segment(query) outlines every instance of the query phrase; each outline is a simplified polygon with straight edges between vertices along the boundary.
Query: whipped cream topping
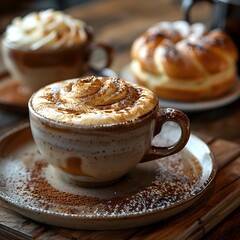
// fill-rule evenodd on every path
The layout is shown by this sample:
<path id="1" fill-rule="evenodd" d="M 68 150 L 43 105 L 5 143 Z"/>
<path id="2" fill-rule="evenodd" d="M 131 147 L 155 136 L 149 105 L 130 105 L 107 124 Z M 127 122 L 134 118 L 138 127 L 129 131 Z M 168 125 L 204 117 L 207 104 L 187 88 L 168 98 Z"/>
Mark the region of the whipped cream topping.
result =
<path id="1" fill-rule="evenodd" d="M 66 80 L 49 85 L 41 89 L 34 94 L 29 104 L 35 112 L 44 117 L 51 120 L 62 123 L 82 125 L 102 125 L 117 124 L 138 119 L 150 112 L 158 105 L 158 100 L 154 94 L 150 90 L 132 83 L 126 82 L 119 78 L 97 77 L 85 77 L 85 78 Z"/>
<path id="2" fill-rule="evenodd" d="M 4 39 L 5 43 L 9 44 L 12 48 L 21 48 L 33 50 L 42 49 L 56 48 L 72 46 L 87 41 L 86 25 L 83 21 L 74 18 L 60 11 L 56 11 L 52 9 L 48 9 L 43 11 L 33 12 L 23 17 L 18 17 L 14 18 L 11 24 L 7 28 L 5 32 Z"/>

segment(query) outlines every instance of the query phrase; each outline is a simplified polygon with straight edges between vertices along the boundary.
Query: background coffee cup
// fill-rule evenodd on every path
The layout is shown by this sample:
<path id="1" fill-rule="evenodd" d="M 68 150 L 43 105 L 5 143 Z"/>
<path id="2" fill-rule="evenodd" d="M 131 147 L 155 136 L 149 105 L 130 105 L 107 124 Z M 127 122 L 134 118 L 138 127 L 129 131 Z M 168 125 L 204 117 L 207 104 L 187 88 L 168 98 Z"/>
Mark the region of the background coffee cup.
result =
<path id="1" fill-rule="evenodd" d="M 32 93 L 36 90 L 44 86 L 57 81 L 78 77 L 90 71 L 99 72 L 104 68 L 110 66 L 113 60 L 113 48 L 109 45 L 105 43 L 99 43 L 95 41 L 93 28 L 85 23 L 82 27 L 82 31 L 85 31 L 86 40 L 77 42 L 59 47 L 54 46 L 36 49 L 31 49 L 27 47 L 16 47 L 14 40 L 12 42 L 5 38 L 7 31 L 7 29 L 2 41 L 2 48 L 3 60 L 8 72 L 16 79 L 21 81 L 26 88 Z M 98 68 L 95 67 L 92 57 L 96 51 L 100 49 L 104 53 L 102 60 L 101 66 Z M 64 13 L 51 10 L 46 10 L 49 14 L 56 15 L 60 14 L 64 16 L 68 16 Z M 7 35 L 11 35 L 13 31 L 12 32 Z M 71 20 L 75 22 L 75 19 Z"/>
<path id="2" fill-rule="evenodd" d="M 188 141 L 190 132 L 189 127 L 189 121 L 186 115 L 181 111 L 170 108 L 159 108 L 158 100 L 154 98 L 152 102 L 154 108 L 146 114 L 133 120 L 124 122 L 119 122 L 112 124 L 98 124 L 88 125 L 61 123 L 61 122 L 49 119 L 38 112 L 39 107 L 38 98 L 43 93 L 38 93 L 33 94 L 29 101 L 29 109 L 31 130 L 35 141 L 38 148 L 41 153 L 57 171 L 55 171 L 69 181 L 82 186 L 91 186 L 96 187 L 110 184 L 116 181 L 130 171 L 139 163 L 153 160 L 171 155 L 179 151 L 185 146 Z M 172 121 L 177 123 L 181 129 L 181 135 L 172 146 L 158 147 L 152 145 L 152 138 L 161 131 L 163 124 L 168 121 Z M 47 89 L 59 89 L 59 83 L 55 83 Z M 62 88 L 66 89 L 66 82 L 62 81 Z M 92 115 L 100 117 L 97 112 Z M 45 102 L 43 102 L 42 109 L 46 110 L 44 106 Z M 40 91 L 44 91 L 43 87 Z M 150 90 L 146 90 L 151 94 Z M 104 120 L 104 117 L 99 118 Z"/>
<path id="3" fill-rule="evenodd" d="M 205 2 L 209 3 L 212 7 L 212 12 L 210 20 L 210 22 L 206 24 L 208 25 L 210 29 L 214 29 L 217 28 L 222 30 L 230 35 L 236 44 L 237 45 L 239 54 L 240 54 L 240 1 L 238 0 L 183 0 L 182 3 L 182 8 L 184 17 L 186 21 L 191 22 L 192 22 L 191 16 L 191 12 L 194 6 L 201 2 Z M 238 72 L 240 72 L 240 61 L 238 61 Z M 202 13 L 201 9 L 200 12 Z"/>

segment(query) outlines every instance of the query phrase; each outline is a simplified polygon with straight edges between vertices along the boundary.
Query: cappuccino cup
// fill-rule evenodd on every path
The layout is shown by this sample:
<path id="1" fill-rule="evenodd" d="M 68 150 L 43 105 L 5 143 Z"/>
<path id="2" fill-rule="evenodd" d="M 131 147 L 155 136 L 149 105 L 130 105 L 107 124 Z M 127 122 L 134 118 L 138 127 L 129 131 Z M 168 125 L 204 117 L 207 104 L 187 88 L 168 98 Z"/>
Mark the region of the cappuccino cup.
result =
<path id="1" fill-rule="evenodd" d="M 110 45 L 103 43 L 98 43 L 94 41 L 94 33 L 93 28 L 82 21 L 74 18 L 60 11 L 49 9 L 43 11 L 31 13 L 22 18 L 19 17 L 15 18 L 5 31 L 2 42 L 2 50 L 4 65 L 13 78 L 19 80 L 22 84 L 31 93 L 44 86 L 57 81 L 78 77 L 92 70 L 97 72 L 106 67 L 109 67 L 113 59 L 113 50 Z M 93 62 L 93 57 L 96 52 L 96 50 L 104 52 L 101 66 L 96 69 Z"/>
<path id="2" fill-rule="evenodd" d="M 87 76 L 89 77 L 66 80 L 54 83 L 44 87 L 33 94 L 29 100 L 29 112 L 31 131 L 37 147 L 44 158 L 48 160 L 50 165 L 52 165 L 55 173 L 60 175 L 65 180 L 80 186 L 91 187 L 105 186 L 114 183 L 133 169 L 137 164 L 162 158 L 178 152 L 185 146 L 188 141 L 190 133 L 189 126 L 189 121 L 186 115 L 182 112 L 178 110 L 170 108 L 160 108 L 157 98 L 154 93 L 143 87 L 133 83 L 126 82 L 120 78 Z M 157 147 L 152 145 L 153 138 L 162 130 L 163 124 L 168 121 L 172 121 L 177 123 L 180 127 L 181 131 L 181 135 L 173 145 Z"/>

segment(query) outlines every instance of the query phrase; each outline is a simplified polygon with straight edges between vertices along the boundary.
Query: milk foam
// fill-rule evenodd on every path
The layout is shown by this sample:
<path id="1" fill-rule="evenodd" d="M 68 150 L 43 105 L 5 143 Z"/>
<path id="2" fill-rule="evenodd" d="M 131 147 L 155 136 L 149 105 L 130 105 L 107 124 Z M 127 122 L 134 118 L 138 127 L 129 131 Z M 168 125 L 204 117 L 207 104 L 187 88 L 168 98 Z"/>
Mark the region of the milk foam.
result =
<path id="1" fill-rule="evenodd" d="M 87 35 L 85 29 L 86 24 L 82 21 L 74 18 L 60 11 L 57 11 L 50 9 L 38 12 L 33 12 L 29 14 L 24 17 L 16 17 L 12 22 L 7 28 L 4 37 L 4 41 L 8 44 L 14 48 L 21 48 L 33 50 L 42 49 L 47 49 L 71 46 L 81 43 L 86 41 Z"/>
<path id="2" fill-rule="evenodd" d="M 153 110 L 158 105 L 158 101 L 155 95 L 151 91 L 147 89 L 132 83 L 126 82 L 119 78 L 95 77 L 85 77 L 85 78 L 66 80 L 49 85 L 41 89 L 35 93 L 30 101 L 30 105 L 34 111 L 46 118 L 62 123 L 86 125 L 116 124 L 137 119 Z"/>

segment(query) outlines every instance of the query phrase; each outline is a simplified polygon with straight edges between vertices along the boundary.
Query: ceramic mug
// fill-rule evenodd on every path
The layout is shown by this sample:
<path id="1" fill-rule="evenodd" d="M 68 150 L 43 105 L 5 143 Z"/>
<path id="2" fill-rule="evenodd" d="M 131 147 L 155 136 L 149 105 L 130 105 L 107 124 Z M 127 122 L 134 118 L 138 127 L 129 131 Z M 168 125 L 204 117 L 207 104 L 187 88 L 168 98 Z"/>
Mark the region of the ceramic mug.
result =
<path id="1" fill-rule="evenodd" d="M 210 25 L 210 29 L 214 29 L 216 28 L 221 29 L 225 32 L 229 34 L 237 45 L 239 54 L 240 54 L 240 1 L 238 0 L 204 0 L 204 1 L 209 3 L 212 7 L 212 13 L 210 21 L 212 22 L 208 23 L 209 27 Z M 182 5 L 183 14 L 186 21 L 191 22 L 192 22 L 190 15 L 191 11 L 191 10 L 195 4 L 196 4 L 201 1 L 199 0 L 183 0 Z M 238 73 L 240 70 L 240 63 L 238 60 Z"/>
<path id="2" fill-rule="evenodd" d="M 57 81 L 81 76 L 90 71 L 98 72 L 102 69 L 110 66 L 113 59 L 113 50 L 110 45 L 103 43 L 99 43 L 95 41 L 93 28 L 79 20 L 73 19 L 69 16 L 59 11 L 47 10 L 40 12 L 31 14 L 22 19 L 13 20 L 13 23 L 7 28 L 2 41 L 2 51 L 4 64 L 9 73 L 16 79 L 21 81 L 25 87 L 27 87 L 31 93 L 44 86 Z M 97 69 L 93 66 L 92 56 L 98 48 L 104 53 L 102 66 Z M 30 22 L 42 17 L 33 29 L 28 29 L 27 20 Z M 53 23 L 60 26 L 52 26 Z M 45 23 L 40 27 L 42 21 Z M 39 32 L 35 33 L 39 27 Z M 47 29 L 51 27 L 51 31 Z M 56 36 L 54 39 L 54 33 Z M 41 37 L 38 35 L 44 35 Z M 83 40 L 78 39 L 83 38 Z"/>
<path id="3" fill-rule="evenodd" d="M 63 178 L 80 186 L 95 187 L 108 185 L 117 181 L 135 167 L 138 163 L 145 162 L 165 157 L 180 151 L 185 146 L 188 141 L 190 132 L 189 127 L 189 121 L 186 115 L 182 112 L 178 110 L 170 108 L 160 108 L 157 97 L 151 91 L 136 84 L 126 82 L 118 78 L 96 77 L 85 77 L 85 78 L 66 80 L 46 86 L 33 94 L 29 101 L 30 126 L 32 131 L 33 137 L 39 150 L 42 154 Z M 179 139 L 176 139 L 176 143 L 170 146 L 157 147 L 152 145 L 152 138 L 160 132 L 163 125 L 166 121 L 172 121 L 177 123 L 181 129 L 181 135 Z"/>

